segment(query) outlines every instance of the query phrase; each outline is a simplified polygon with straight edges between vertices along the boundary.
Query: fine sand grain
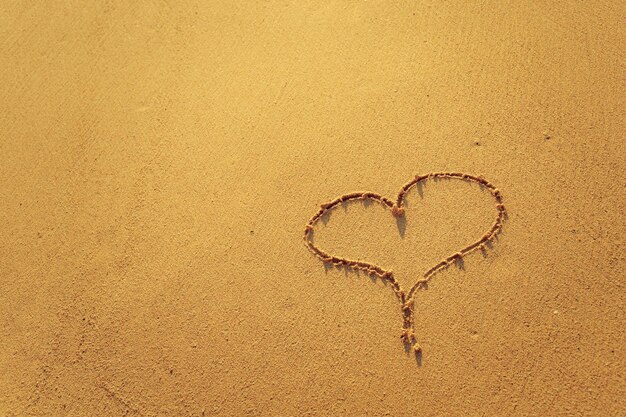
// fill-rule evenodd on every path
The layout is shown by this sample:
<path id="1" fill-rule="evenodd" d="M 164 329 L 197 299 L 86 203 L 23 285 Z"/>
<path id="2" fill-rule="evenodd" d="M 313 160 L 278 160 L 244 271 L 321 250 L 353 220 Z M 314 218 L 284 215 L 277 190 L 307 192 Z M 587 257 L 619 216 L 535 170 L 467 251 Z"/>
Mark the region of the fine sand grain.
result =
<path id="1" fill-rule="evenodd" d="M 344 1 L 328 2 L 167 2 L 0 2 L 0 416 L 383 416 L 626 416 L 625 203 L 626 199 L 625 6 L 623 1 L 425 2 Z M 450 173 L 417 181 L 398 196 L 404 185 L 427 173 Z"/>

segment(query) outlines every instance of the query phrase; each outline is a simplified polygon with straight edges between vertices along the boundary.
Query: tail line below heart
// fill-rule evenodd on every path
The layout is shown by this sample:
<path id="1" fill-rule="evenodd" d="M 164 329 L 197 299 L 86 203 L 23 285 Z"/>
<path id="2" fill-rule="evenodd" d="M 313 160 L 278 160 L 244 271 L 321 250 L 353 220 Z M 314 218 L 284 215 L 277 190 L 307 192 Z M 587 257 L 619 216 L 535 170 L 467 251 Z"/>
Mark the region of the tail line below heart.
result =
<path id="1" fill-rule="evenodd" d="M 303 237 L 307 248 L 317 257 L 325 263 L 356 270 L 360 270 L 389 283 L 400 302 L 403 321 L 403 325 L 400 338 L 405 345 L 414 351 L 416 355 L 421 355 L 421 347 L 417 340 L 414 329 L 414 298 L 416 290 L 426 287 L 427 283 L 437 274 L 458 262 L 471 253 L 479 250 L 485 253 L 488 246 L 502 230 L 504 221 L 507 216 L 501 193 L 494 185 L 482 177 L 463 173 L 451 172 L 436 172 L 423 175 L 417 175 L 402 187 L 395 201 L 373 192 L 358 192 L 345 194 L 327 203 L 322 204 L 317 212 L 306 224 Z M 411 188 L 420 183 L 438 179 L 455 179 L 478 184 L 488 190 L 496 203 L 497 215 L 491 227 L 481 238 L 442 260 L 427 271 L 423 275 L 408 291 L 403 289 L 390 270 L 386 270 L 369 262 L 348 259 L 331 255 L 316 246 L 312 239 L 314 227 L 323 216 L 345 202 L 360 200 L 369 200 L 377 202 L 390 210 L 393 216 L 399 218 L 405 216 L 404 203 L 405 197 Z"/>

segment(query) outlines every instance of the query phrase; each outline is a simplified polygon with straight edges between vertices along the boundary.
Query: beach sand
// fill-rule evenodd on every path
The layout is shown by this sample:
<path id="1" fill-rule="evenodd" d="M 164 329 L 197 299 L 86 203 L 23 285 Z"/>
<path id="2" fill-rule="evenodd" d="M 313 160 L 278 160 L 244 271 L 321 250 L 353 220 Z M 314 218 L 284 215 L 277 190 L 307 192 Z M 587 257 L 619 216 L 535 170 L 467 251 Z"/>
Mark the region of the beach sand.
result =
<path id="1" fill-rule="evenodd" d="M 0 17 L 0 416 L 288 416 L 297 415 L 488 416 L 617 416 L 626 414 L 625 252 L 626 116 L 624 109 L 626 31 L 624 2 L 594 0 L 586 2 L 381 2 L 175 2 L 1 3 Z M 421 352 L 406 351 L 400 339 L 403 322 L 400 303 L 388 281 L 328 265 L 308 251 L 303 238 L 305 226 L 321 205 L 350 192 L 373 192 L 391 199 L 417 174 L 455 172 L 482 176 L 500 190 L 509 217 L 484 253 L 478 250 L 440 272 L 414 294 L 414 329 Z M 369 262 L 394 273 L 403 288 L 412 286 L 431 267 L 479 238 L 491 227 L 497 209 L 487 190 L 469 182 L 431 179 L 408 192 L 403 226 L 381 204 L 364 201 L 343 204 L 314 226 L 315 242 L 334 256 Z"/>

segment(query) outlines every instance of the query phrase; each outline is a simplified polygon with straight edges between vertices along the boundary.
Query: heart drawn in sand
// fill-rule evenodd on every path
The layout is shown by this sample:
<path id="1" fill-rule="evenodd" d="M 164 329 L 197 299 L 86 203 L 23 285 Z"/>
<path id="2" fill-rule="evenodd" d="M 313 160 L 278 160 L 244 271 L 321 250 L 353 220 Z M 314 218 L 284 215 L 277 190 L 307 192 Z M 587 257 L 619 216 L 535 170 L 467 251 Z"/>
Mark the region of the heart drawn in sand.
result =
<path id="1" fill-rule="evenodd" d="M 501 193 L 493 184 L 481 177 L 462 173 L 435 172 L 424 175 L 418 175 L 402 187 L 395 201 L 389 199 L 376 193 L 368 192 L 357 192 L 343 195 L 327 203 L 321 205 L 320 209 L 309 221 L 305 226 L 304 235 L 305 244 L 310 251 L 325 263 L 341 266 L 351 269 L 364 271 L 389 283 L 400 302 L 403 321 L 401 339 L 406 346 L 412 348 L 416 355 L 421 355 L 421 348 L 417 340 L 414 329 L 414 297 L 417 290 L 425 287 L 432 277 L 456 262 L 460 262 L 465 256 L 477 250 L 486 251 L 486 245 L 493 241 L 502 228 L 506 213 Z M 347 202 L 362 200 L 370 200 L 378 203 L 389 210 L 394 217 L 401 218 L 405 216 L 405 197 L 409 190 L 418 184 L 435 179 L 458 180 L 478 184 L 488 190 L 494 199 L 497 212 L 493 225 L 481 238 L 452 254 L 429 269 L 408 289 L 402 287 L 391 270 L 386 270 L 370 262 L 353 260 L 332 255 L 317 247 L 312 240 L 314 227 L 321 218 L 326 214 Z"/>

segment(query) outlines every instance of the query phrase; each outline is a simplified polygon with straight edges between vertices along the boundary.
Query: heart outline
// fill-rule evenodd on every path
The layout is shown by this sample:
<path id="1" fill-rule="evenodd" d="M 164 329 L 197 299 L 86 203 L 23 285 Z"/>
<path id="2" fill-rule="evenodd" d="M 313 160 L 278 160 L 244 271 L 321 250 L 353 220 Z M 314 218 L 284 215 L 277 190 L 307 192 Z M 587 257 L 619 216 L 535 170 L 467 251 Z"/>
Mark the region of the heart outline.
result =
<path id="1" fill-rule="evenodd" d="M 416 355 L 420 356 L 422 351 L 415 335 L 414 324 L 414 300 L 415 292 L 420 288 L 424 288 L 433 276 L 476 250 L 486 251 L 486 245 L 494 240 L 501 231 L 507 214 L 502 198 L 501 192 L 491 183 L 482 177 L 469 174 L 453 172 L 434 172 L 423 175 L 417 175 L 402 187 L 395 202 L 379 194 L 371 192 L 358 192 L 345 194 L 327 203 L 322 204 L 319 210 L 306 224 L 303 237 L 306 246 L 312 253 L 326 264 L 330 263 L 337 266 L 343 266 L 356 271 L 361 270 L 378 277 L 382 280 L 391 283 L 392 288 L 401 303 L 403 322 L 402 332 L 400 337 L 407 348 L 412 348 Z M 373 200 L 391 210 L 392 215 L 398 219 L 406 214 L 403 205 L 404 199 L 409 190 L 420 182 L 437 179 L 455 179 L 478 184 L 487 189 L 495 200 L 498 214 L 491 228 L 479 239 L 444 259 L 424 273 L 422 278 L 417 280 L 408 292 L 404 290 L 394 276 L 392 270 L 386 270 L 369 262 L 352 260 L 328 254 L 314 244 L 312 238 L 315 224 L 326 214 L 341 204 L 349 201 L 368 200 Z"/>

